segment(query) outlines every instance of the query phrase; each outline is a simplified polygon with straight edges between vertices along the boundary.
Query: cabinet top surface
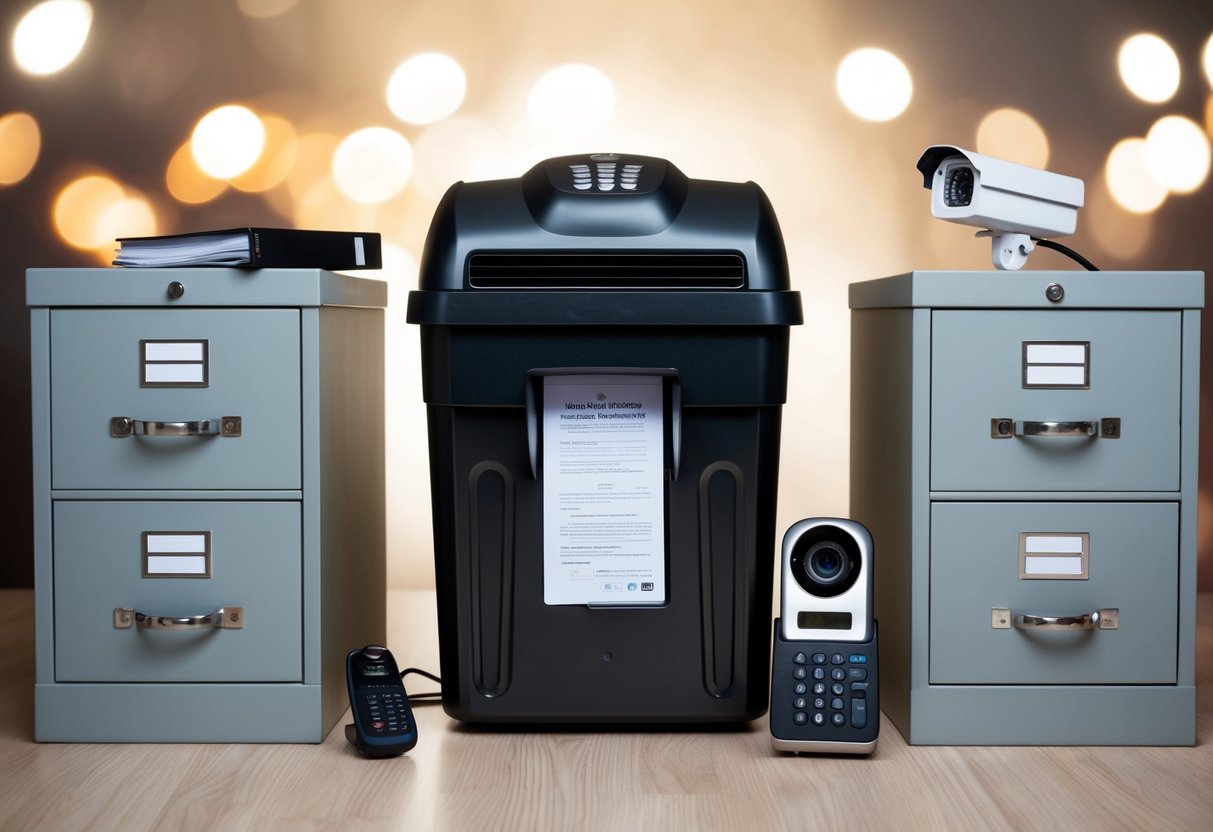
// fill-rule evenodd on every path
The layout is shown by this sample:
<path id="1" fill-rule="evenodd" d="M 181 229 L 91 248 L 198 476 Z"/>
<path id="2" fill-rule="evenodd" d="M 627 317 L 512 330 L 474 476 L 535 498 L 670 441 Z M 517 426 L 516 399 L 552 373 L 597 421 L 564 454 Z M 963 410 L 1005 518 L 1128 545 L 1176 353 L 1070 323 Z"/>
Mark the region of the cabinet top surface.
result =
<path id="1" fill-rule="evenodd" d="M 1104 271 L 1094 272 L 1070 270 L 984 271 L 934 271 L 915 271 L 900 275 L 851 284 L 849 288 L 849 305 L 852 309 L 921 307 L 940 308 L 1029 308 L 1052 309 L 1110 308 L 1129 309 L 1196 309 L 1204 307 L 1204 273 L 1197 271 Z M 1060 285 L 1062 297 L 1056 301 L 1050 300 L 1045 291 L 1054 284 Z"/>
<path id="2" fill-rule="evenodd" d="M 125 268 L 31 268 L 26 271 L 26 303 L 32 307 L 106 307 L 110 306 L 169 307 L 280 307 L 345 306 L 379 308 L 387 305 L 387 283 L 382 280 L 348 276 L 317 269 L 242 269 L 220 268 L 137 269 Z M 171 297 L 169 286 L 180 283 L 180 291 L 174 290 Z"/>

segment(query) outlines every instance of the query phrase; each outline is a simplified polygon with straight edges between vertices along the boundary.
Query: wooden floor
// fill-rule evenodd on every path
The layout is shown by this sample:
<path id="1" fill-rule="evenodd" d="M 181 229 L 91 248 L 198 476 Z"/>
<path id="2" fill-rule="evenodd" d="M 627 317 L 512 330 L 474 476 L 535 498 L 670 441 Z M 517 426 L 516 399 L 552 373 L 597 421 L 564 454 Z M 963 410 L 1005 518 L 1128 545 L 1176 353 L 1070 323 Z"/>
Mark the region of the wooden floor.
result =
<path id="1" fill-rule="evenodd" d="M 3 590 L 0 595 L 9 623 L 0 633 L 0 829 L 205 829 L 209 830 L 426 829 L 664 829 L 1037 829 L 1064 832 L 1087 829 L 1213 829 L 1213 596 L 1201 596 L 1198 645 L 1198 746 L 1194 748 L 1090 748 L 908 747 L 888 720 L 883 720 L 878 751 L 870 759 L 777 756 L 770 747 L 765 718 L 734 732 L 499 733 L 468 729 L 449 719 L 436 704 L 415 707 L 421 742 L 408 756 L 387 760 L 362 760 L 346 742 L 339 724 L 319 746 L 211 745 L 70 745 L 33 743 L 32 591 Z M 437 669 L 433 593 L 396 591 L 389 599 L 390 644 L 402 664 Z"/>

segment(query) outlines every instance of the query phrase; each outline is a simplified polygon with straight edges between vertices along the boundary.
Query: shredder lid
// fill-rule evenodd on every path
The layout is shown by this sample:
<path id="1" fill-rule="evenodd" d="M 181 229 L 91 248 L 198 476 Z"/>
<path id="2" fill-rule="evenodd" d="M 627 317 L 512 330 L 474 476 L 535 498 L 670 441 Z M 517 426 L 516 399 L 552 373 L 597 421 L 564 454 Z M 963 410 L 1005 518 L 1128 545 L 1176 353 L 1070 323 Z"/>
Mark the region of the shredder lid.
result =
<path id="1" fill-rule="evenodd" d="M 757 184 L 690 179 L 665 159 L 625 154 L 596 154 L 553 158 L 537 164 L 518 179 L 453 184 L 440 202 L 430 227 L 422 259 L 419 290 L 410 293 L 407 316 L 409 323 L 451 325 L 791 325 L 803 322 L 799 293 L 791 291 L 782 235 L 769 200 Z"/>

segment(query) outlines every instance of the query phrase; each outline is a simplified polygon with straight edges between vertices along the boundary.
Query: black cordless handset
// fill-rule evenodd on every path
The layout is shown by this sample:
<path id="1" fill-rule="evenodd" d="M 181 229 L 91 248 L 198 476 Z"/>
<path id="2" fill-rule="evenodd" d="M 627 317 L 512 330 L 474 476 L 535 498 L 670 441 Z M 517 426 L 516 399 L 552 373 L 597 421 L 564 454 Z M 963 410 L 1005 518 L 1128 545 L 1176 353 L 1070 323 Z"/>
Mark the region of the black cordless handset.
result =
<path id="1" fill-rule="evenodd" d="M 777 751 L 866 754 L 875 750 L 880 721 L 876 622 L 872 617 L 873 563 L 874 546 L 866 527 L 851 520 L 813 517 L 794 524 L 784 537 L 781 556 L 781 615 L 775 622 L 770 715 L 772 742 Z"/>
<path id="2" fill-rule="evenodd" d="M 411 709 L 398 667 L 391 653 L 383 646 L 369 645 L 350 652 L 347 656 L 347 684 L 354 723 L 345 726 L 346 738 L 357 746 L 359 751 L 369 757 L 390 757 L 405 753 L 416 745 L 418 734 Z"/>

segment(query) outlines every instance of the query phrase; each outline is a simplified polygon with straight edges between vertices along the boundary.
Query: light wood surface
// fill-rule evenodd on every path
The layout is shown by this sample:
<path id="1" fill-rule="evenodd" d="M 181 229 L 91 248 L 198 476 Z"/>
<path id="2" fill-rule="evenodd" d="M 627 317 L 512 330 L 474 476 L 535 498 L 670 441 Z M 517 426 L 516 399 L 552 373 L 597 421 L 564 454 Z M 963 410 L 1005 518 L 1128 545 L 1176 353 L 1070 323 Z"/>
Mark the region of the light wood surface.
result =
<path id="1" fill-rule="evenodd" d="M 78 745 L 33 743 L 32 591 L 6 590 L 0 592 L 8 624 L 0 632 L 0 829 L 162 829 L 254 830 L 365 829 L 619 829 L 1038 829 L 1065 832 L 1086 829 L 1211 829 L 1213 821 L 1213 595 L 1201 596 L 1198 620 L 1198 747 L 1191 748 L 908 747 L 889 721 L 883 720 L 878 750 L 871 759 L 780 756 L 771 750 L 765 717 L 737 731 L 514 732 L 469 729 L 448 718 L 437 704 L 417 704 L 420 744 L 405 758 L 362 760 L 345 740 L 339 723 L 321 745 Z M 388 601 L 390 644 L 402 666 L 438 669 L 434 593 L 393 591 Z M 411 693 L 427 687 L 410 675 Z"/>

